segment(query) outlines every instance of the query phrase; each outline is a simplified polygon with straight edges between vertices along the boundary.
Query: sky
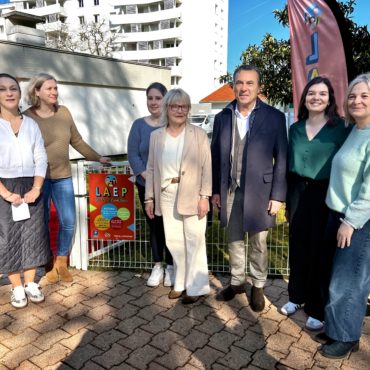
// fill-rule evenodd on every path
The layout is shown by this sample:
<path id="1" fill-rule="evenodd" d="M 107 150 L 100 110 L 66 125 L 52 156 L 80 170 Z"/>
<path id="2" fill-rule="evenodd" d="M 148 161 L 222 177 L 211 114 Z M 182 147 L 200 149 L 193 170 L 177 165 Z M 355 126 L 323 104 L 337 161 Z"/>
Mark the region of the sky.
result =
<path id="1" fill-rule="evenodd" d="M 260 44 L 263 37 L 268 32 L 278 39 L 289 39 L 289 29 L 282 27 L 274 17 L 273 12 L 274 9 L 282 9 L 288 0 L 229 0 L 229 13 L 228 58 L 228 71 L 232 72 L 236 66 L 240 64 L 240 57 L 243 51 L 251 44 Z M 370 21 L 370 0 L 356 0 L 355 10 L 353 14 L 354 20 L 358 25 L 369 25 Z"/>

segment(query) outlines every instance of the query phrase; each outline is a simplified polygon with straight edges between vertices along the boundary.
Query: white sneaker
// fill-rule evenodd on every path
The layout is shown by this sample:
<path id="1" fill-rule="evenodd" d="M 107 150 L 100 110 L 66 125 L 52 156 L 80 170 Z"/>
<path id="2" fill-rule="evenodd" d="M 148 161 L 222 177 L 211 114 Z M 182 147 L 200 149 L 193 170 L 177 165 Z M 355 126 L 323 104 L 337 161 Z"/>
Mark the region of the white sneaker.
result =
<path id="1" fill-rule="evenodd" d="M 28 302 L 27 299 L 23 286 L 17 286 L 11 290 L 11 303 L 13 307 L 18 308 L 22 308 L 26 306 Z"/>
<path id="2" fill-rule="evenodd" d="M 163 279 L 164 275 L 164 271 L 162 265 L 155 265 L 152 270 L 151 274 L 148 280 L 147 281 L 147 286 L 154 287 L 158 286 L 160 284 Z"/>
<path id="3" fill-rule="evenodd" d="M 174 286 L 175 280 L 174 268 L 173 265 L 167 265 L 166 269 L 165 270 L 164 286 L 166 287 L 170 287 Z"/>
<path id="4" fill-rule="evenodd" d="M 26 284 L 24 289 L 26 294 L 31 302 L 36 303 L 44 302 L 45 298 L 44 294 L 40 291 L 39 286 L 37 283 L 31 282 L 27 284 Z"/>
<path id="5" fill-rule="evenodd" d="M 280 312 L 284 315 L 288 316 L 293 314 L 298 310 L 304 307 L 304 304 L 296 304 L 292 302 L 288 301 L 286 304 L 281 307 Z"/>
<path id="6" fill-rule="evenodd" d="M 321 330 L 324 326 L 324 322 L 318 320 L 314 318 L 309 316 L 307 320 L 306 325 L 305 325 L 308 330 L 317 331 L 317 330 Z"/>

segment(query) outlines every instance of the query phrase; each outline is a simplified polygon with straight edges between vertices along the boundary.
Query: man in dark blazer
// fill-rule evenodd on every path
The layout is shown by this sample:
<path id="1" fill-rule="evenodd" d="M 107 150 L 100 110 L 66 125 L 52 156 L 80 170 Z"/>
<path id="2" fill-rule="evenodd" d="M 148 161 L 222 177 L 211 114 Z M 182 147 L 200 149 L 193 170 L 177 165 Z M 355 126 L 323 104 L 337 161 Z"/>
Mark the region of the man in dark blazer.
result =
<path id="1" fill-rule="evenodd" d="M 216 115 L 211 146 L 212 155 L 213 189 L 212 204 L 220 209 L 221 226 L 227 226 L 231 276 L 231 283 L 217 294 L 216 299 L 224 301 L 231 300 L 237 294 L 244 292 L 246 264 L 246 254 L 244 242 L 245 233 L 248 233 L 251 249 L 249 263 L 252 281 L 251 306 L 254 311 L 263 311 L 265 304 L 263 289 L 267 276 L 268 265 L 267 244 L 266 240 L 269 228 L 275 225 L 275 217 L 286 197 L 286 175 L 287 133 L 284 113 L 264 103 L 258 98 L 261 82 L 260 74 L 256 66 L 242 65 L 235 70 L 233 77 L 235 100 Z"/>

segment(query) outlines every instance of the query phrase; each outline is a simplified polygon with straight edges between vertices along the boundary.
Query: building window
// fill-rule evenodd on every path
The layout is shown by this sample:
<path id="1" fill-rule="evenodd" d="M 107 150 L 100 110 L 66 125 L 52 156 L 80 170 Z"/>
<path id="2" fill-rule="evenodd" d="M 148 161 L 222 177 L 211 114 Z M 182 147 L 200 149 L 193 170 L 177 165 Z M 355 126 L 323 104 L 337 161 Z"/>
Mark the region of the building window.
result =
<path id="1" fill-rule="evenodd" d="M 94 0 L 94 6 L 98 6 L 99 4 L 99 0 Z"/>
<path id="2" fill-rule="evenodd" d="M 175 7 L 175 3 L 174 0 L 164 0 L 164 9 L 171 9 Z"/>
<path id="3" fill-rule="evenodd" d="M 99 22 L 99 16 L 100 15 L 96 14 L 94 16 L 94 22 L 97 23 Z"/>
<path id="4" fill-rule="evenodd" d="M 4 26 L 2 25 L 0 25 L 0 33 L 4 33 Z"/>
<path id="5" fill-rule="evenodd" d="M 80 9 L 82 7 L 84 7 L 84 0 L 78 0 L 79 4 Z"/>
<path id="6" fill-rule="evenodd" d="M 172 86 L 176 86 L 179 85 L 180 79 L 178 76 L 171 76 L 171 84 Z"/>
<path id="7" fill-rule="evenodd" d="M 79 20 L 80 24 L 81 25 L 85 24 L 85 20 L 84 16 L 79 16 Z"/>

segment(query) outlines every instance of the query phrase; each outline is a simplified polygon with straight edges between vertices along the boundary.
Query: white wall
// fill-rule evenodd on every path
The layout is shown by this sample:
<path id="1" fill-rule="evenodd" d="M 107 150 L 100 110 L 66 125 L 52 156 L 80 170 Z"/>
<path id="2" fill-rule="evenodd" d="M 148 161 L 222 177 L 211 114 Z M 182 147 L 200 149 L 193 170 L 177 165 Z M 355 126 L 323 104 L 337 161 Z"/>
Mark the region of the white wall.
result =
<path id="1" fill-rule="evenodd" d="M 69 53 L 38 47 L 27 46 L 0 41 L 0 65 L 2 65 L 2 72 L 8 73 L 18 78 L 21 82 L 22 91 L 26 87 L 30 78 L 37 73 L 45 72 L 55 76 L 59 84 L 60 96 L 60 103 L 67 106 L 71 111 L 77 126 L 84 139 L 96 150 L 103 155 L 125 154 L 127 150 L 127 137 L 134 119 L 148 114 L 146 107 L 145 89 L 151 82 L 158 81 L 169 87 L 170 83 L 170 69 L 146 66 L 83 54 Z M 71 158 L 81 157 L 77 152 L 71 151 Z M 23 108 L 27 108 L 24 103 Z"/>

